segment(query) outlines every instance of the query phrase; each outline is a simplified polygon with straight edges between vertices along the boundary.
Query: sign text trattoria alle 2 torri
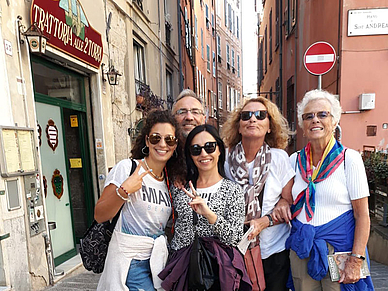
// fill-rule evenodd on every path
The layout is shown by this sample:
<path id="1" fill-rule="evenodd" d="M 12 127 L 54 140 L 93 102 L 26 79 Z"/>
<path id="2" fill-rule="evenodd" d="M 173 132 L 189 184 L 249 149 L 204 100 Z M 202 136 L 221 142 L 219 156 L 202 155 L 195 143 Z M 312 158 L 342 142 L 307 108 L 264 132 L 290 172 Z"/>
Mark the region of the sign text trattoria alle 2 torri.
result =
<path id="1" fill-rule="evenodd" d="M 102 41 L 101 34 L 92 28 L 79 1 L 69 0 L 34 0 L 31 7 L 31 23 L 36 23 L 40 30 L 49 38 L 47 42 L 50 45 L 96 68 L 100 67 L 103 54 Z"/>

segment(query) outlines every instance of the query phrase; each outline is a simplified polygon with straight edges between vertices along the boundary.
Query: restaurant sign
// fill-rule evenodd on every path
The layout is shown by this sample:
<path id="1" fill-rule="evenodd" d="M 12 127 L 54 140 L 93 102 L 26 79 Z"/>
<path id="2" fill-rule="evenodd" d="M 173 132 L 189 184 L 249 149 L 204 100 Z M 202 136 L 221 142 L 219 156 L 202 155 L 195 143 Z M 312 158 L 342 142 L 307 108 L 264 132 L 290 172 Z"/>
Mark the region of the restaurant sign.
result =
<path id="1" fill-rule="evenodd" d="M 31 6 L 31 24 L 35 22 L 44 35 L 48 37 L 47 44 L 60 50 L 96 68 L 100 67 L 103 51 L 101 34 L 92 28 L 86 17 L 84 10 L 78 0 L 34 0 Z"/>

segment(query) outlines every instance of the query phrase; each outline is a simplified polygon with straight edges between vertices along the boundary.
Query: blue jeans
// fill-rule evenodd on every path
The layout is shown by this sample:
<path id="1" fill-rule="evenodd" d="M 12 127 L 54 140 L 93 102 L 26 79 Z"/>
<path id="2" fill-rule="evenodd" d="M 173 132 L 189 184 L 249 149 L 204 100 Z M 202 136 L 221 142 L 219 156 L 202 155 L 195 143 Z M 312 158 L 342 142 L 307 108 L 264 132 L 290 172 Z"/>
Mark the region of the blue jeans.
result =
<path id="1" fill-rule="evenodd" d="M 132 259 L 126 280 L 126 285 L 130 291 L 155 291 L 153 284 L 150 267 L 150 260 L 138 260 Z"/>

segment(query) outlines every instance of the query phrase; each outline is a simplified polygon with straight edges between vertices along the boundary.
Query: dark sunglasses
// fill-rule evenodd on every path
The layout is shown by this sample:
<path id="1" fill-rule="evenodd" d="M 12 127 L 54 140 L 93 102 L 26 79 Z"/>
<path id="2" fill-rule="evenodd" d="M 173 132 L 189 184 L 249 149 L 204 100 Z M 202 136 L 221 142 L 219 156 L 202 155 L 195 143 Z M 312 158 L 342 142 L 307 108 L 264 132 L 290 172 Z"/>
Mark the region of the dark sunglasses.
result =
<path id="1" fill-rule="evenodd" d="M 328 111 L 318 111 L 320 112 L 312 113 L 306 113 L 302 114 L 302 119 L 305 120 L 312 120 L 316 115 L 318 119 L 324 119 L 330 116 L 332 116 L 330 112 Z"/>
<path id="2" fill-rule="evenodd" d="M 197 156 L 201 154 L 203 148 L 205 150 L 207 154 L 210 154 L 216 151 L 217 142 L 206 142 L 203 147 L 197 144 L 191 145 L 189 149 L 192 156 Z"/>
<path id="3" fill-rule="evenodd" d="M 151 144 L 155 145 L 159 143 L 161 141 L 162 137 L 160 134 L 156 133 L 153 133 L 155 134 L 151 134 L 148 138 L 148 140 Z M 177 144 L 178 140 L 175 136 L 171 135 L 167 135 L 165 136 L 164 137 L 165 143 L 169 146 L 174 146 Z"/>
<path id="4" fill-rule="evenodd" d="M 267 117 L 268 113 L 266 110 L 259 110 L 257 111 L 242 111 L 240 114 L 240 116 L 241 120 L 246 121 L 250 120 L 253 114 L 257 120 L 263 120 Z"/>

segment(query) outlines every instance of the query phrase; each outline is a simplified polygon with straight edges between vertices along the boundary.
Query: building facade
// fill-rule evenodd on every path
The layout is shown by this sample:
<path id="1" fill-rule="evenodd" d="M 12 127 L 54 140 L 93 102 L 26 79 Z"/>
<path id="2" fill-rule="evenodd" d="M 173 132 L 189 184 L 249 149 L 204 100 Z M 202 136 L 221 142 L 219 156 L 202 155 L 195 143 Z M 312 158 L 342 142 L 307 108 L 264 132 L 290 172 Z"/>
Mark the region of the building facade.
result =
<path id="1" fill-rule="evenodd" d="M 1 89 L 0 140 L 1 144 L 0 213 L 0 286 L 10 290 L 40 290 L 52 283 L 58 278 L 51 261 L 57 266 L 77 256 L 77 243 L 93 220 L 94 206 L 103 188 L 106 175 L 111 167 L 120 160 L 129 157 L 132 142 L 141 127 L 142 117 L 153 107 L 171 107 L 174 98 L 179 92 L 180 68 L 178 22 L 178 5 L 165 0 L 151 1 L 114 0 L 108 1 L 62 0 L 58 1 L 35 0 L 31 1 L 4 1 L 0 3 L 0 63 Z M 44 53 L 32 53 L 39 42 L 27 39 L 33 23 L 47 39 Z M 116 76 L 118 81 L 114 86 Z"/>
<path id="2" fill-rule="evenodd" d="M 207 118 L 207 122 L 221 129 L 229 112 L 239 105 L 242 99 L 242 56 L 241 33 L 241 6 L 240 1 L 203 0 L 199 1 L 181 1 L 181 19 L 187 25 L 182 25 L 181 41 L 182 51 L 182 63 L 184 75 L 184 88 L 192 88 L 204 102 Z M 185 76 L 191 76 L 193 70 L 193 77 L 189 79 Z M 186 64 L 191 64 L 191 68 Z"/>
<path id="3" fill-rule="evenodd" d="M 270 98 L 277 104 L 289 122 L 292 129 L 297 131 L 297 135 L 293 138 L 289 147 L 290 153 L 304 146 L 306 141 L 297 125 L 296 104 L 302 99 L 305 92 L 318 87 L 318 77 L 308 73 L 304 66 L 304 54 L 308 47 L 317 41 L 325 41 L 332 45 L 336 52 L 337 57 L 333 68 L 326 74 L 322 76 L 321 88 L 338 96 L 343 110 L 340 125 L 337 133 L 343 144 L 360 151 L 367 147 L 383 150 L 387 150 L 388 134 L 388 125 L 384 118 L 384 113 L 387 109 L 387 104 L 384 100 L 388 87 L 381 77 L 387 74 L 387 66 L 381 66 L 387 53 L 385 40 L 387 36 L 386 22 L 388 1 L 381 1 L 367 4 L 363 1 L 354 0 L 324 1 L 267 0 L 263 1 L 264 9 L 258 40 L 259 45 L 258 64 L 258 91 Z"/>

